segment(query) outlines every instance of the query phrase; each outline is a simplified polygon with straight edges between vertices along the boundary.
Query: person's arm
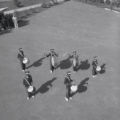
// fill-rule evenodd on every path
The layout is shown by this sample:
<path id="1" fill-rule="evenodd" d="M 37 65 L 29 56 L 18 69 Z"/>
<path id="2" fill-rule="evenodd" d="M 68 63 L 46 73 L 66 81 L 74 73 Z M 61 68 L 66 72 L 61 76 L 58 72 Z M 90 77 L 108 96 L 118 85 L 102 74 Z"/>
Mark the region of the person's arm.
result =
<path id="1" fill-rule="evenodd" d="M 49 53 L 45 55 L 47 56 L 45 57 L 48 57 L 52 54 Z"/>
<path id="2" fill-rule="evenodd" d="M 27 89 L 30 85 L 26 77 L 23 79 L 23 84 Z"/>
<path id="3" fill-rule="evenodd" d="M 28 79 L 31 86 L 33 84 L 33 80 L 31 75 L 28 75 Z"/>

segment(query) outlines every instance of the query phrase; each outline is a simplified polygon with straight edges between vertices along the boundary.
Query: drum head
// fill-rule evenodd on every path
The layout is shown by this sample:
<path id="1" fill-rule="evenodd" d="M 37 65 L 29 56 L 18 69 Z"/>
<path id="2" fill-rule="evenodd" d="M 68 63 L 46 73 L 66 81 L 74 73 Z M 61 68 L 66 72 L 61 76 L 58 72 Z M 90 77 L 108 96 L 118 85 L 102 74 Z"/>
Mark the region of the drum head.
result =
<path id="1" fill-rule="evenodd" d="M 33 86 L 29 86 L 28 91 L 28 92 L 32 92 L 33 90 Z"/>
<path id="2" fill-rule="evenodd" d="M 96 69 L 99 73 L 101 71 L 101 67 L 99 66 L 98 65 Z"/>
<path id="3" fill-rule="evenodd" d="M 71 87 L 71 91 L 74 92 L 76 92 L 78 88 L 78 86 L 76 85 L 72 85 Z"/>
<path id="4" fill-rule="evenodd" d="M 26 64 L 29 62 L 28 58 L 25 57 L 23 60 L 23 63 Z"/>

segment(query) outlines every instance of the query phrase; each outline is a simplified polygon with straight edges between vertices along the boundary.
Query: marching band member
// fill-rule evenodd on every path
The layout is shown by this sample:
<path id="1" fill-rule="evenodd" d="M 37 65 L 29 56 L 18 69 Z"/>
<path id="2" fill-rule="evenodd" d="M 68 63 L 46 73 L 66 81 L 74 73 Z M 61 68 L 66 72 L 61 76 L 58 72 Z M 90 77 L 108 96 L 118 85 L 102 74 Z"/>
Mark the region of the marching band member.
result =
<path id="1" fill-rule="evenodd" d="M 19 60 L 21 65 L 22 71 L 25 71 L 26 67 L 26 65 L 23 61 L 25 56 L 24 53 L 24 52 L 22 48 L 19 48 L 18 52 L 18 56 L 17 56 Z"/>
<path id="2" fill-rule="evenodd" d="M 72 72 L 68 71 L 65 77 L 64 83 L 66 86 L 66 95 L 65 100 L 68 101 L 70 100 L 68 99 L 72 99 L 71 94 L 71 87 L 73 79 L 72 81 L 71 77 L 71 73 Z"/>
<path id="3" fill-rule="evenodd" d="M 26 74 L 23 80 L 23 85 L 25 86 L 27 94 L 28 94 L 27 100 L 29 100 L 31 97 L 34 98 L 35 88 L 33 85 L 33 82 L 32 77 L 29 71 L 26 71 L 25 74 Z"/>
<path id="4" fill-rule="evenodd" d="M 92 63 L 93 68 L 92 73 L 93 77 L 94 77 L 101 71 L 101 67 L 98 65 L 98 61 L 96 57 L 97 56 L 95 56 Z"/>
<path id="5" fill-rule="evenodd" d="M 53 72 L 56 68 L 56 62 L 57 64 L 56 58 L 57 60 L 58 54 L 53 50 L 55 49 L 50 49 L 50 53 L 47 55 L 45 56 L 50 57 L 50 72 L 53 73 Z"/>
<path id="6" fill-rule="evenodd" d="M 22 48 L 19 48 L 18 53 L 18 58 L 20 62 L 22 70 L 23 71 L 27 70 L 26 69 L 26 65 L 29 64 L 30 60 L 26 57 Z"/>
<path id="7" fill-rule="evenodd" d="M 17 17 L 15 15 L 16 12 L 14 12 L 12 16 L 12 20 L 14 24 L 14 28 L 18 28 L 18 24 Z"/>

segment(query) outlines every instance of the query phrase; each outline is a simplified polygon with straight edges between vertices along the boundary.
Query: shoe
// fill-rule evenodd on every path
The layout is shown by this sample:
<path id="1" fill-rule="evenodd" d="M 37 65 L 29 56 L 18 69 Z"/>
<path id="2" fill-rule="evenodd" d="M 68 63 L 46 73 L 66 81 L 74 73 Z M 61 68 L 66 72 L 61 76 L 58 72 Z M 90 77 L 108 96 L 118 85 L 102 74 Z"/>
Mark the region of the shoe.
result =
<path id="1" fill-rule="evenodd" d="M 32 96 L 33 100 L 35 96 Z"/>
<path id="2" fill-rule="evenodd" d="M 92 77 L 95 78 L 97 76 L 93 75 Z"/>
<path id="3" fill-rule="evenodd" d="M 51 69 L 50 71 L 51 75 L 53 72 Z"/>
<path id="4" fill-rule="evenodd" d="M 27 97 L 27 101 L 28 100 L 31 98 Z"/>
<path id="5" fill-rule="evenodd" d="M 69 99 L 65 97 L 65 99 L 68 103 Z"/>
<path id="6" fill-rule="evenodd" d="M 72 100 L 72 97 L 68 98 L 71 100 Z"/>

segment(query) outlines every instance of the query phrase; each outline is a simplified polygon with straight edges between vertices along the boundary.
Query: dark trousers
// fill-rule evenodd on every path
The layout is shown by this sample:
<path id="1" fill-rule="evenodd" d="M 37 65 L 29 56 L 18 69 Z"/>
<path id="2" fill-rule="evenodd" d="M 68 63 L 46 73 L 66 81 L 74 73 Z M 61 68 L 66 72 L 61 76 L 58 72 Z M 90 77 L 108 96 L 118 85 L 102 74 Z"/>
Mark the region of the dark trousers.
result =
<path id="1" fill-rule="evenodd" d="M 52 72 L 55 70 L 55 67 L 52 65 L 51 64 L 50 69 Z"/>
<path id="2" fill-rule="evenodd" d="M 92 75 L 97 75 L 96 67 L 93 67 L 92 71 Z"/>
<path id="3" fill-rule="evenodd" d="M 22 70 L 25 70 L 26 68 L 26 64 L 25 64 L 22 62 L 20 62 Z"/>
<path id="4" fill-rule="evenodd" d="M 77 71 L 77 66 L 73 66 L 73 71 Z"/>
<path id="5" fill-rule="evenodd" d="M 70 87 L 72 86 L 69 85 L 67 86 L 66 87 L 66 98 L 68 98 L 68 100 L 71 96 L 71 91 Z"/>

